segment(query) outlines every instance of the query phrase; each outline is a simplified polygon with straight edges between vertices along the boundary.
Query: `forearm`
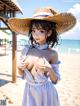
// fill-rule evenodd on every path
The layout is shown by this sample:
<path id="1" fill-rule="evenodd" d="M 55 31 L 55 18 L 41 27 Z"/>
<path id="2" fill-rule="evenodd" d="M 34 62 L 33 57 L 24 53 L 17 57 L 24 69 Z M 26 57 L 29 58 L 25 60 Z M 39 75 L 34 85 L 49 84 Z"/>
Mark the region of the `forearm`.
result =
<path id="1" fill-rule="evenodd" d="M 18 73 L 21 75 L 25 74 L 24 73 L 24 71 L 27 67 L 26 63 L 23 62 L 19 64 L 18 67 Z"/>
<path id="2" fill-rule="evenodd" d="M 53 69 L 50 68 L 49 73 L 50 78 L 53 83 L 57 83 L 58 78 L 57 77 Z"/>
<path id="3" fill-rule="evenodd" d="M 20 68 L 18 68 L 18 72 L 20 76 L 21 74 L 21 77 L 24 73 L 24 70 L 23 70 Z"/>

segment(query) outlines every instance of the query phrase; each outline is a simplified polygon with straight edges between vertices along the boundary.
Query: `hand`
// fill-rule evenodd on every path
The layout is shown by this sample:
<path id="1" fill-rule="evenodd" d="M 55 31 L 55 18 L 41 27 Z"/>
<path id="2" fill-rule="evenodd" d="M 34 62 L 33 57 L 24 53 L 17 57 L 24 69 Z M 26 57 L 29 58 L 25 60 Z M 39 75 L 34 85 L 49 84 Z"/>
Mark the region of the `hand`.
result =
<path id="1" fill-rule="evenodd" d="M 39 70 L 43 72 L 41 73 L 49 72 L 51 68 L 51 66 L 48 61 L 44 58 L 39 58 L 37 62 L 35 68 L 36 66 L 36 70 Z"/>
<path id="2" fill-rule="evenodd" d="M 34 64 L 32 60 L 28 57 L 27 57 L 20 63 L 19 68 L 22 68 L 24 70 L 26 67 L 29 71 L 30 70 L 33 68 Z"/>
<path id="3" fill-rule="evenodd" d="M 28 62 L 24 63 L 26 62 L 22 62 L 18 64 L 18 68 L 22 70 L 25 70 L 29 63 Z"/>

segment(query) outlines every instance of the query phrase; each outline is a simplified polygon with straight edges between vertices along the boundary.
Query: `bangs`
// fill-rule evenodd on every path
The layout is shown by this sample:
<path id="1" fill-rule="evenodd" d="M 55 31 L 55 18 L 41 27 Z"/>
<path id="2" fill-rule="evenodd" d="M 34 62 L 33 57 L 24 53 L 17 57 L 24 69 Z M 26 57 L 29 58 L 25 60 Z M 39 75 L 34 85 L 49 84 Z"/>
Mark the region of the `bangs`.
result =
<path id="1" fill-rule="evenodd" d="M 39 20 L 35 21 L 37 20 L 32 20 L 31 25 L 32 28 L 33 24 L 37 29 L 41 29 L 42 28 L 44 30 L 48 31 L 52 29 L 54 25 L 53 23 L 48 21 L 43 20 Z"/>

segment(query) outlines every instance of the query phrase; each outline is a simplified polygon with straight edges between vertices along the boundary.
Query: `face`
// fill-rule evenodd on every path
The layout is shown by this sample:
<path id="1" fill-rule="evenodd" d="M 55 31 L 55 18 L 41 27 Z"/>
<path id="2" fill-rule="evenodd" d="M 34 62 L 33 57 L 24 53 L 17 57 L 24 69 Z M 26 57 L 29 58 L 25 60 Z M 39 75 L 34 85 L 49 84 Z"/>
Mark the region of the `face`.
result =
<path id="1" fill-rule="evenodd" d="M 50 33 L 47 33 L 44 29 L 40 28 L 42 27 L 36 28 L 34 24 L 32 27 L 32 36 L 36 43 L 41 44 L 47 43 L 46 42 L 46 40 L 49 34 Z"/>

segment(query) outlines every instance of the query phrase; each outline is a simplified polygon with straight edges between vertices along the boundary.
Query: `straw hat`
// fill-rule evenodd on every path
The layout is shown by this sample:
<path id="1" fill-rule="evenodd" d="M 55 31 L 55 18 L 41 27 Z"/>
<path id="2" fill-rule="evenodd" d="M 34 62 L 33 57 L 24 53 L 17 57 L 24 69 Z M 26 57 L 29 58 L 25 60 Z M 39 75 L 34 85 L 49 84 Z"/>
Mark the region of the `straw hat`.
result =
<path id="1" fill-rule="evenodd" d="M 11 29 L 15 32 L 17 33 L 26 34 L 27 34 L 28 30 L 29 32 L 29 27 L 31 20 L 34 20 L 32 19 L 37 20 L 44 20 L 52 22 L 55 22 L 56 24 L 56 29 L 58 33 L 59 34 L 60 34 L 69 30 L 76 24 L 76 18 L 70 13 L 60 13 L 49 7 L 45 7 L 47 8 L 41 8 L 37 10 L 34 14 L 32 18 L 26 18 L 22 19 L 18 18 L 12 18 L 8 20 L 8 24 L 10 28 Z"/>

